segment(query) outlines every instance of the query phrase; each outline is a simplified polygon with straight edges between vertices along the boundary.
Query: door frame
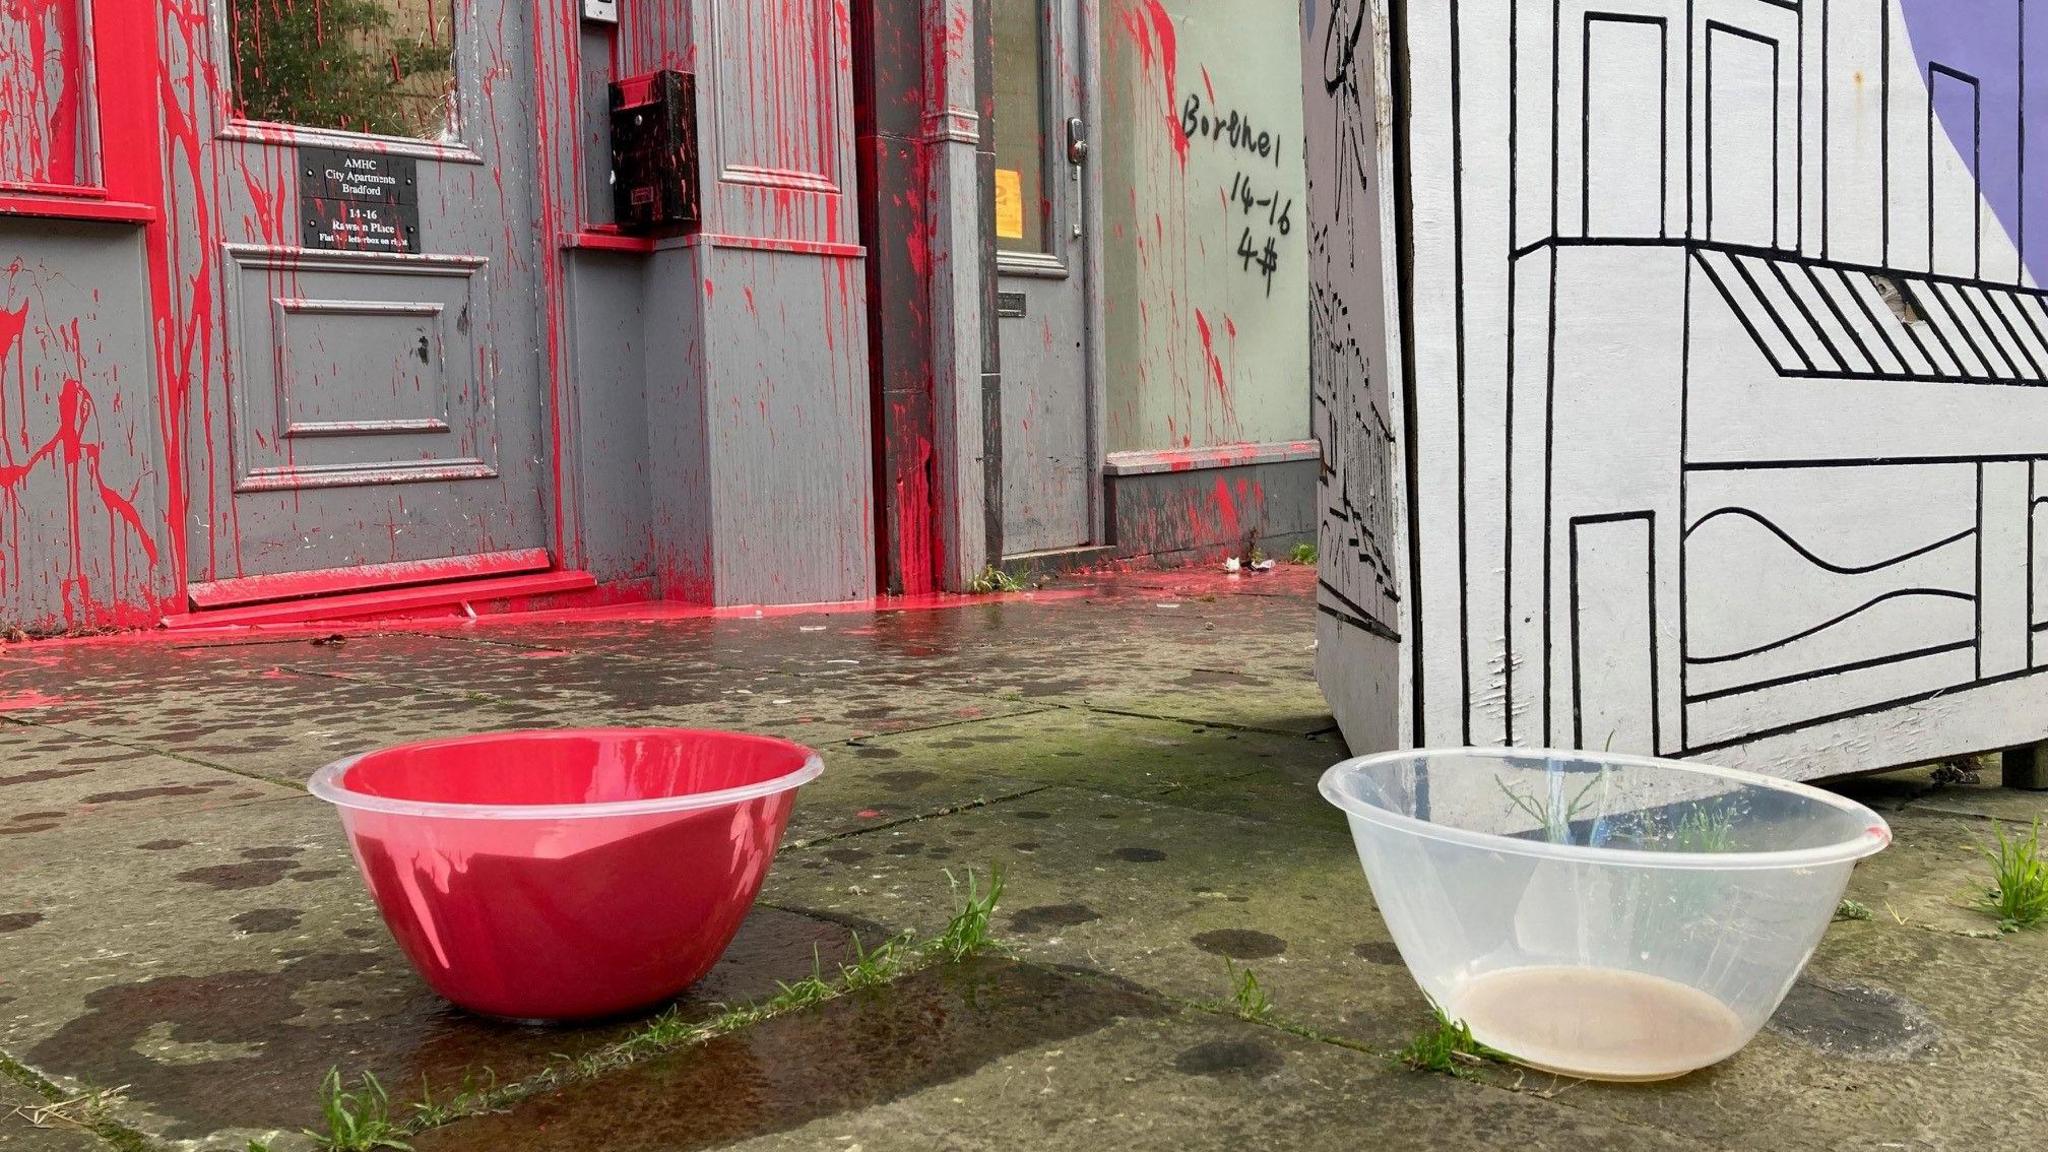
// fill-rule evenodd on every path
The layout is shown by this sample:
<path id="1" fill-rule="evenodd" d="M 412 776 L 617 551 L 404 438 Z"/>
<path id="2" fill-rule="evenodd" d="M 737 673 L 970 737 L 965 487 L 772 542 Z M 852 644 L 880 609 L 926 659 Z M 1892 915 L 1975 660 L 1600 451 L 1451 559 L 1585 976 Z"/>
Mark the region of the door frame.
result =
<path id="1" fill-rule="evenodd" d="M 161 339 L 163 418 L 182 431 L 167 438 L 166 467 L 176 494 L 167 510 L 178 547 L 166 599 L 182 602 L 192 586 L 236 578 L 240 574 L 193 570 L 215 551 L 191 494 L 214 484 L 214 454 L 239 450 L 226 381 L 212 381 L 171 395 L 168 373 L 188 368 L 235 373 L 239 355 L 226 315 L 238 250 L 249 247 L 211 230 L 198 236 L 178 234 L 187 212 L 214 213 L 226 167 L 219 149 L 327 147 L 482 168 L 491 162 L 477 144 L 487 98 L 467 91 L 458 59 L 457 134 L 448 142 L 247 119 L 234 110 L 232 0 L 182 0 L 182 5 L 162 5 L 144 30 L 163 90 L 187 92 L 198 105 L 162 109 L 163 122 L 150 125 L 162 140 L 173 143 L 167 118 L 178 114 L 191 130 L 183 145 L 195 153 L 179 171 L 192 186 L 180 193 L 175 179 L 160 181 L 152 205 L 160 214 L 167 247 L 162 268 L 194 261 L 212 282 L 213 314 L 188 317 L 185 323 L 217 326 L 210 339 L 219 361 L 180 367 L 174 344 L 179 314 L 190 305 L 166 303 L 154 320 Z M 490 268 L 493 280 L 512 275 L 532 280 L 539 345 L 531 350 L 489 346 L 501 373 L 518 358 L 532 355 L 538 453 L 531 487 L 551 570 L 580 567 L 567 489 L 577 463 L 567 456 L 569 410 L 563 391 L 566 334 L 562 329 L 562 227 L 554 212 L 565 204 L 558 149 L 545 130 L 564 110 L 573 117 L 579 18 L 541 0 L 452 0 L 455 42 L 501 12 L 525 11 L 526 42 L 506 45 L 509 60 L 531 58 L 536 68 L 511 70 L 528 78 L 536 121 L 530 134 L 506 136 L 509 146 L 531 149 L 536 178 L 530 269 Z M 216 92 L 171 85 L 173 62 L 161 37 L 185 20 L 198 25 L 184 38 L 187 68 L 220 67 L 223 79 Z M 422 269 L 470 262 L 466 254 L 424 254 L 408 262 Z M 219 445 L 183 432 L 209 427 L 208 407 L 218 402 Z M 421 570 L 463 567 L 464 553 L 447 560 L 420 561 Z M 311 252 L 312 258 L 348 260 L 354 254 Z M 335 570 L 341 572 L 381 568 L 369 563 Z M 214 179 L 202 185 L 198 172 L 210 170 Z M 549 105 L 566 92 L 562 110 Z"/>
<path id="2" fill-rule="evenodd" d="M 1083 207 L 1084 247 L 1089 276 L 1084 287 L 1084 394 L 1087 407 L 1087 440 L 1089 459 L 1090 545 L 1111 546 L 1107 514 L 1106 464 L 1108 451 L 1106 389 L 1106 312 L 1101 275 L 1105 266 L 1100 142 L 1104 120 L 1101 65 L 1103 35 L 1100 0 L 1073 0 L 1079 7 L 1079 53 L 1082 71 L 1081 109 L 1091 138 L 1091 162 L 1083 165 Z"/>
<path id="3" fill-rule="evenodd" d="M 859 194 L 867 261 L 878 586 L 888 592 L 965 591 L 987 565 L 1003 559 L 1000 335 L 994 308 L 998 272 L 993 233 L 993 30 L 989 0 L 853 0 L 857 133 L 863 161 Z M 1101 292 L 1087 291 L 1083 323 L 1091 543 L 1107 544 L 1105 357 Z M 1081 33 L 1074 53 L 1083 79 L 1081 113 L 1099 142 L 1101 118 L 1101 0 L 1064 0 L 1074 5 Z M 1083 240 L 1078 253 L 1091 272 L 1103 266 L 1100 160 L 1084 166 Z M 960 27 L 971 28 L 965 50 L 932 55 L 925 45 L 951 41 Z"/>

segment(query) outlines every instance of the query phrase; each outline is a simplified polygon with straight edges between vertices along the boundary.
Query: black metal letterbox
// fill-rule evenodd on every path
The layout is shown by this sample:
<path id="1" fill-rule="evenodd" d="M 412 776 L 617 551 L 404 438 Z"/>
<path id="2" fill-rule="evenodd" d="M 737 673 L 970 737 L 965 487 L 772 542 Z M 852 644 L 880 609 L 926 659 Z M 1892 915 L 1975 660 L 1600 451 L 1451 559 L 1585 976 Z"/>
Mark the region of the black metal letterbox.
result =
<path id="1" fill-rule="evenodd" d="M 674 70 L 663 70 L 612 82 L 610 89 L 613 195 L 616 225 L 625 232 L 683 231 L 700 223 L 697 159 L 694 75 Z"/>

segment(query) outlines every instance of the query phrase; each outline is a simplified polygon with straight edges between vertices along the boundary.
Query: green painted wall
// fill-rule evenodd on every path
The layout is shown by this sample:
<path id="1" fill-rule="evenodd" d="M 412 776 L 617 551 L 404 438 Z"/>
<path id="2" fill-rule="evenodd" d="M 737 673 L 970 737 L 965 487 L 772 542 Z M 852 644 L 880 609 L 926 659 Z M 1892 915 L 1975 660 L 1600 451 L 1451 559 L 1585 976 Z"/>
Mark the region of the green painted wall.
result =
<path id="1" fill-rule="evenodd" d="M 1303 439 L 1308 433 L 1306 245 L 1299 15 L 1294 4 L 1266 0 L 1105 0 L 1102 17 L 1104 216 L 1108 444 L 1110 452 Z"/>

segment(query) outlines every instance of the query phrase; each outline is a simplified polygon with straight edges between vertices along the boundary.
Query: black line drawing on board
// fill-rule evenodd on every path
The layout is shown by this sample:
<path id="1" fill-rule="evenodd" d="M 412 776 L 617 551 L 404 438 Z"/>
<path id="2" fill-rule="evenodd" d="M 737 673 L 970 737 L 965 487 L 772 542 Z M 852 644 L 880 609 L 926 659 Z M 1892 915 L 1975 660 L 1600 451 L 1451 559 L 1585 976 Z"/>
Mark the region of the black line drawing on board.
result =
<path id="1" fill-rule="evenodd" d="M 1511 0 L 1399 6 L 1388 55 L 1403 68 L 1387 108 L 1402 206 L 1400 407 L 1394 449 L 1409 462 L 1412 552 L 1342 552 L 1416 607 L 1404 636 L 1416 742 L 1553 745 L 1591 740 L 1594 711 L 1640 751 L 1672 755 L 1723 753 L 1774 771 L 1811 777 L 2048 738 L 2048 680 L 2033 681 L 2048 597 L 2036 596 L 2040 471 L 2048 464 L 2048 247 L 2028 236 L 2030 153 L 2048 147 L 2048 94 L 2029 78 L 2029 0 L 1981 0 L 1965 20 L 1936 0 Z M 1322 371 L 1314 392 L 1323 411 L 1365 413 L 1343 371 Z M 1323 11 L 1304 35 L 1327 48 L 1341 18 L 1384 19 L 1386 4 Z M 1856 736 L 1858 720 L 1912 713 L 1881 752 Z M 1358 481 L 1326 465 L 1339 516 Z M 1341 420 L 1325 415 L 1317 435 L 1338 436 Z M 1353 587 L 1340 567 L 1325 584 Z"/>

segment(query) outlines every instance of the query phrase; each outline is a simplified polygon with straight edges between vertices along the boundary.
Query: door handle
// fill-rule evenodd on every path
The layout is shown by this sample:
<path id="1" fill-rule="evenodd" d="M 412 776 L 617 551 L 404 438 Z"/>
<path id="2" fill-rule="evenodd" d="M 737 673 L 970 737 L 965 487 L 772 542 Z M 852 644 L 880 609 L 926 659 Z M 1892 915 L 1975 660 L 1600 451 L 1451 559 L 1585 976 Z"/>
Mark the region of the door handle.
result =
<path id="1" fill-rule="evenodd" d="M 1086 163 L 1090 148 L 1085 121 L 1079 117 L 1072 117 L 1067 120 L 1068 143 L 1067 152 L 1069 163 L 1076 166 Z"/>

